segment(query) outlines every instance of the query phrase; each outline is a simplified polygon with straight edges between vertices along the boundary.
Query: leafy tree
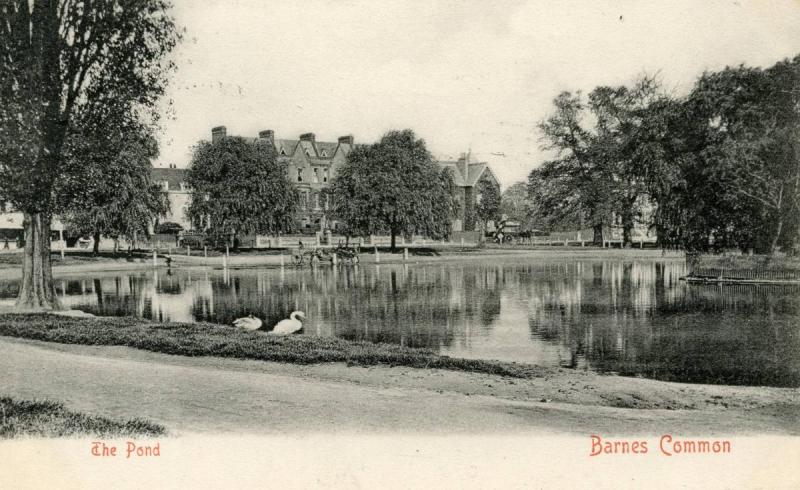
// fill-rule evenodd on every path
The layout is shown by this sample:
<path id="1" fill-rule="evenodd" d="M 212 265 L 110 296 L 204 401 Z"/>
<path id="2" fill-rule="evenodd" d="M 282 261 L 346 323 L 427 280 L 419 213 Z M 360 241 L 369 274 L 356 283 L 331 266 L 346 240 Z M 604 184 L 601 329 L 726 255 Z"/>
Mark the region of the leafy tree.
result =
<path id="1" fill-rule="evenodd" d="M 533 204 L 529 198 L 526 182 L 517 182 L 504 191 L 501 196 L 500 213 L 506 215 L 509 219 L 520 222 L 524 228 L 532 228 L 535 226 L 534 219 L 535 210 Z"/>
<path id="2" fill-rule="evenodd" d="M 557 158 L 547 162 L 530 174 L 528 186 L 530 197 L 535 203 L 541 217 L 552 227 L 583 227 L 585 222 L 595 229 L 594 242 L 601 242 L 603 225 L 620 224 L 623 230 L 623 242 L 627 247 L 631 242 L 631 233 L 637 221 L 645 221 L 642 212 L 652 198 L 649 185 L 658 180 L 666 165 L 662 142 L 663 124 L 653 116 L 660 113 L 653 108 L 668 103 L 669 99 L 662 94 L 655 76 L 640 76 L 632 86 L 600 86 L 591 91 L 585 104 L 580 93 L 562 93 L 554 100 L 555 112 L 539 126 L 545 143 L 544 148 L 556 151 Z"/>
<path id="3" fill-rule="evenodd" d="M 594 241 L 599 244 L 603 239 L 602 233 L 603 225 L 611 223 L 613 208 L 613 181 L 608 173 L 603 171 L 597 153 L 596 137 L 591 130 L 585 127 L 588 109 L 581 93 L 562 92 L 554 100 L 554 113 L 537 126 L 542 134 L 543 149 L 555 151 L 556 158 L 546 162 L 539 168 L 531 172 L 528 181 L 529 196 L 539 211 L 539 217 L 551 228 L 559 228 L 589 225 L 594 229 Z"/>
<path id="4" fill-rule="evenodd" d="M 299 202 L 299 195 L 288 177 L 286 168 L 278 162 L 274 146 L 261 142 L 250 142 L 238 137 L 227 137 L 214 142 L 203 141 L 195 148 L 187 178 L 192 191 L 192 198 L 188 213 L 193 222 L 206 226 L 210 234 L 218 239 L 228 240 L 235 246 L 237 235 L 252 233 L 278 233 L 292 229 L 292 219 Z"/>
<path id="5" fill-rule="evenodd" d="M 794 239 L 800 202 L 800 159 L 798 155 L 798 122 L 800 118 L 800 99 L 797 88 L 800 84 L 800 56 L 792 60 L 785 60 L 766 70 L 741 66 L 703 74 L 684 103 L 681 140 L 684 146 L 680 169 L 686 186 L 683 199 L 674 204 L 686 211 L 687 217 L 672 224 L 673 229 L 681 229 L 688 246 L 703 250 L 712 240 L 715 248 L 734 247 L 774 253 L 781 242 L 790 247 L 798 241 Z"/>
<path id="6" fill-rule="evenodd" d="M 492 220 L 496 223 L 500 220 L 501 194 L 498 186 L 489 180 L 481 179 L 478 183 L 477 187 L 476 206 L 476 215 L 481 224 L 482 230 L 486 229 L 488 221 Z"/>
<path id="7" fill-rule="evenodd" d="M 94 254 L 99 253 L 99 243 L 101 235 L 114 239 L 125 238 L 132 243 L 136 236 L 146 235 L 150 226 L 159 218 L 165 216 L 169 210 L 169 203 L 166 193 L 150 179 L 152 167 L 151 160 L 157 156 L 156 141 L 147 133 L 138 138 L 130 134 L 114 138 L 74 138 L 64 165 L 72 167 L 71 179 L 61 184 L 59 195 L 69 197 L 63 220 L 69 229 L 82 235 L 89 234 L 94 237 Z"/>
<path id="8" fill-rule="evenodd" d="M 355 147 L 348 156 L 347 162 L 338 170 L 331 186 L 333 198 L 333 215 L 344 222 L 350 233 L 367 234 L 389 231 L 392 250 L 396 250 L 396 236 L 401 233 L 407 234 L 416 233 L 438 238 L 448 234 L 455 207 L 453 177 L 449 170 L 439 168 L 433 161 L 423 139 L 417 139 L 413 131 L 408 129 L 386 133 L 378 143 Z"/>
<path id="9" fill-rule="evenodd" d="M 98 133 L 108 114 L 125 115 L 130 120 L 155 120 L 157 99 L 163 94 L 167 76 L 173 66 L 164 59 L 180 39 L 172 17 L 167 13 L 170 6 L 169 0 L 96 0 L 91 2 L 66 0 L 6 0 L 0 4 L 0 194 L 24 214 L 25 248 L 17 307 L 21 309 L 53 309 L 59 307 L 53 284 L 50 257 L 50 226 L 53 214 L 62 210 L 56 204 L 58 182 L 71 178 L 64 163 L 68 136 L 76 127 L 76 116 L 80 115 L 81 124 L 98 124 L 95 128 L 81 128 L 94 134 Z"/>

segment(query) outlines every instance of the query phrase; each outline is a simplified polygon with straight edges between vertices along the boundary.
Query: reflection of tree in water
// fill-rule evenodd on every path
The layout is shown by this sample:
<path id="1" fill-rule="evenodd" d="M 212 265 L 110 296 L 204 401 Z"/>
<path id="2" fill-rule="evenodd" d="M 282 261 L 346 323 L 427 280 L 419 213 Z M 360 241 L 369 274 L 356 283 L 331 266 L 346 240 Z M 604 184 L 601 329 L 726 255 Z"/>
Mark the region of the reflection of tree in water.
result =
<path id="1" fill-rule="evenodd" d="M 562 365 L 679 381 L 736 384 L 766 384 L 780 386 L 800 386 L 800 337 L 796 335 L 800 322 L 797 291 L 785 287 L 711 286 L 676 284 L 677 279 L 666 264 L 618 264 L 605 262 L 592 264 L 591 275 L 585 277 L 577 271 L 578 266 L 562 275 L 549 275 L 538 269 L 538 279 L 525 284 L 524 294 L 529 300 L 529 327 L 532 337 L 551 343 L 563 345 L 567 354 Z M 715 321 L 709 321 L 708 312 L 715 312 Z M 602 287 L 597 286 L 598 277 L 602 277 Z"/>
<path id="2" fill-rule="evenodd" d="M 218 276 L 211 279 L 213 305 L 204 305 L 195 300 L 194 311 L 198 319 L 229 323 L 234 319 L 251 313 L 264 319 L 269 326 L 284 318 L 293 310 L 303 310 L 307 313 L 306 332 L 312 334 L 333 335 L 349 339 L 392 343 L 417 347 L 437 347 L 450 345 L 455 337 L 463 336 L 463 330 L 472 326 L 489 327 L 500 313 L 500 297 L 496 270 L 437 267 L 383 266 L 333 269 L 328 267 L 300 270 L 286 270 L 284 282 L 279 280 L 274 271 L 256 271 L 250 274 L 242 273 L 227 282 Z"/>

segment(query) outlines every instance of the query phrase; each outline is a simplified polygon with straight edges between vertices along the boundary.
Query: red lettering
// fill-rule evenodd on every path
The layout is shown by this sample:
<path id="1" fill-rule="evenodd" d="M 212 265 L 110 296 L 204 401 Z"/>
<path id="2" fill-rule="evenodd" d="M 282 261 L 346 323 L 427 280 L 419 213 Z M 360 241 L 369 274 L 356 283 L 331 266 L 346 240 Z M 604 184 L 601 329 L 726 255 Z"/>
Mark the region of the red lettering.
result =
<path id="1" fill-rule="evenodd" d="M 664 434 L 661 438 L 659 442 L 659 447 L 662 453 L 668 456 L 672 456 L 672 455 L 669 451 L 665 449 L 665 440 L 667 444 L 671 443 L 672 439 L 673 438 L 669 435 Z"/>
<path id="2" fill-rule="evenodd" d="M 601 454 L 602 448 L 601 438 L 595 435 L 591 435 L 591 451 L 590 456 L 595 456 Z"/>

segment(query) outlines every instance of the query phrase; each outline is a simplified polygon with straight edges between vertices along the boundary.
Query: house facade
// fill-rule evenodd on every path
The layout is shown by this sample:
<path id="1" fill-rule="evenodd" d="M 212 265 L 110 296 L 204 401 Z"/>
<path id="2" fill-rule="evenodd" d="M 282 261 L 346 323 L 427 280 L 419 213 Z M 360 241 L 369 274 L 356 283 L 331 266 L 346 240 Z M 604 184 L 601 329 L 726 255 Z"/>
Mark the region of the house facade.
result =
<path id="1" fill-rule="evenodd" d="M 483 183 L 496 187 L 499 194 L 500 186 L 498 180 L 486 162 L 472 161 L 470 153 L 462 154 L 457 161 L 436 161 L 440 166 L 451 170 L 456 188 L 456 198 L 459 204 L 452 226 L 452 231 L 475 231 L 477 226 L 476 208 L 481 199 L 480 189 Z"/>
<path id="2" fill-rule="evenodd" d="M 247 142 L 269 144 L 274 147 L 279 162 L 285 165 L 289 178 L 300 192 L 300 205 L 294 219 L 295 229 L 306 234 L 329 229 L 335 231 L 339 225 L 336 221 L 329 219 L 330 204 L 323 191 L 328 188 L 337 171 L 346 161 L 355 144 L 353 135 L 341 136 L 335 142 L 317 141 L 315 133 L 305 133 L 294 139 L 276 138 L 273 130 L 263 130 L 255 137 L 244 137 Z M 472 231 L 475 226 L 475 207 L 480 199 L 479 184 L 482 180 L 499 187 L 498 181 L 485 162 L 473 162 L 469 154 L 465 154 L 456 161 L 437 161 L 438 165 L 451 170 L 457 190 L 456 195 L 459 205 L 457 215 L 453 223 L 453 231 Z M 187 212 L 191 195 L 186 182 L 186 170 L 172 165 L 168 168 L 153 168 L 152 180 L 160 184 L 168 194 L 171 206 L 171 214 L 164 220 L 178 223 L 188 230 L 192 228 Z M 228 136 L 226 127 L 219 126 L 212 129 L 212 143 Z"/>

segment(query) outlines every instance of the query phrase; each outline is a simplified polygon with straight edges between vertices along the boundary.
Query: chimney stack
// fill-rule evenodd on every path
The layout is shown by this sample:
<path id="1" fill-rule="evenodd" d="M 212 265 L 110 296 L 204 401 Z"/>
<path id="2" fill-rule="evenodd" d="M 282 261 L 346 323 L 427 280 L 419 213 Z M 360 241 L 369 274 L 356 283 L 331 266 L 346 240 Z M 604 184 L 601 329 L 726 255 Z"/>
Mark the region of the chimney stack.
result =
<path id="1" fill-rule="evenodd" d="M 226 137 L 226 127 L 224 126 L 219 126 L 212 128 L 212 143 L 215 143 L 220 140 Z"/>
<path id="2" fill-rule="evenodd" d="M 315 143 L 315 134 L 310 132 L 311 133 L 305 133 L 300 135 L 300 140 L 305 141 L 309 141 L 313 143 Z"/>
<path id="3" fill-rule="evenodd" d="M 274 131 L 272 130 L 263 130 L 258 133 L 259 138 L 263 140 L 264 140 L 270 144 L 274 145 Z"/>
<path id="4" fill-rule="evenodd" d="M 458 161 L 459 165 L 459 170 L 462 174 L 465 180 L 468 178 L 469 172 L 470 153 L 462 153 Z"/>
<path id="5" fill-rule="evenodd" d="M 340 144 L 345 144 L 354 145 L 354 139 L 353 135 L 348 135 L 346 136 L 342 136 L 338 138 L 339 145 Z"/>

